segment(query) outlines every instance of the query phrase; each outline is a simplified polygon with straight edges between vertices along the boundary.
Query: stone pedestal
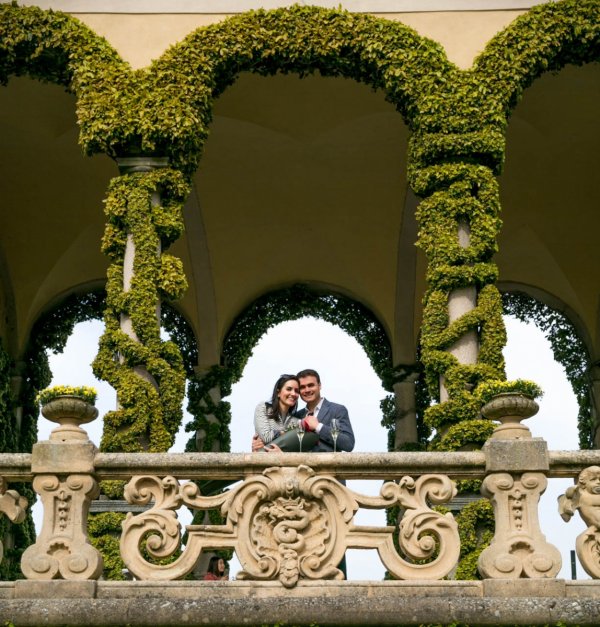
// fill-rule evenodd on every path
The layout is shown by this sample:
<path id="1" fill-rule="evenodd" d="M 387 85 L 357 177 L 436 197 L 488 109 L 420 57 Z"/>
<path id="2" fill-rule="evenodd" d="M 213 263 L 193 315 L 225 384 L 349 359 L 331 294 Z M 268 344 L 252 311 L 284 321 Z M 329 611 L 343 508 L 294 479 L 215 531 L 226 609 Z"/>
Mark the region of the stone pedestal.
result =
<path id="1" fill-rule="evenodd" d="M 483 550 L 478 561 L 478 569 L 484 578 L 506 579 L 555 577 L 561 568 L 562 562 L 559 550 L 547 541 L 539 526 L 538 510 L 540 497 L 547 487 L 546 474 L 549 468 L 547 445 L 544 440 L 531 437 L 530 430 L 519 422 L 535 414 L 539 408 L 533 400 L 521 394 L 500 394 L 482 408 L 483 415 L 501 422 L 483 449 L 486 457 L 486 477 L 481 487 L 482 494 L 490 499 L 494 508 L 495 522 L 495 534 L 490 546 Z"/>
<path id="2" fill-rule="evenodd" d="M 50 434 L 50 439 L 33 445 L 32 456 L 33 487 L 40 497 L 44 510 L 42 530 L 35 543 L 22 554 L 21 567 L 26 578 L 39 580 L 58 579 L 88 580 L 99 578 L 103 568 L 102 556 L 90 543 L 87 536 L 87 519 L 91 500 L 99 496 L 99 487 L 93 475 L 96 448 L 79 424 L 94 419 L 97 415 L 97 410 L 81 399 L 70 399 L 66 401 L 58 399 L 43 407 L 42 413 L 60 425 Z"/>

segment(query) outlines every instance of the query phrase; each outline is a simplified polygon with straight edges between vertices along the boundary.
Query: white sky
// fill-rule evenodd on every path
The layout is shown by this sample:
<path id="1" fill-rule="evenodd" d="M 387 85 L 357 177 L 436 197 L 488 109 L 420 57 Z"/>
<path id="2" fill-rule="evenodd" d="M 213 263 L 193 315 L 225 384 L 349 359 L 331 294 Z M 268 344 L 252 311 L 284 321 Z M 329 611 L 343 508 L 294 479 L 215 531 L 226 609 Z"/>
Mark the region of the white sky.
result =
<path id="1" fill-rule="evenodd" d="M 246 367 L 241 380 L 234 386 L 229 400 L 232 405 L 232 452 L 248 452 L 253 431 L 253 411 L 257 403 L 268 398 L 279 374 L 312 367 L 320 372 L 325 397 L 347 406 L 356 436 L 356 452 L 387 451 L 387 432 L 380 424 L 381 416 L 379 402 L 386 395 L 364 352 L 355 340 L 331 324 L 313 319 L 304 319 L 285 323 L 271 330 L 261 339 Z M 577 403 L 561 367 L 554 361 L 547 341 L 536 327 L 508 318 L 508 342 L 505 352 L 508 379 L 524 378 L 536 381 L 545 391 L 538 415 L 527 421 L 534 437 L 545 437 L 551 450 L 578 449 Z M 90 364 L 95 354 L 102 326 L 98 321 L 78 324 L 62 355 L 51 355 L 51 365 L 54 375 L 52 385 L 94 385 L 99 391 L 97 406 L 101 416 L 115 406 L 115 393 L 107 384 L 93 379 Z M 547 540 L 559 547 L 563 560 L 563 567 L 559 576 L 570 580 L 570 550 L 574 549 L 576 536 L 586 527 L 577 515 L 567 525 L 557 513 L 556 499 L 573 482 L 569 480 L 550 480 L 547 492 L 543 495 L 540 507 L 541 526 Z M 375 551 L 352 550 L 347 552 L 348 578 L 355 580 L 382 579 L 384 570 Z M 355 522 L 359 524 L 385 525 L 383 512 L 364 511 L 357 514 Z M 355 491 L 374 494 L 378 492 L 380 482 L 361 481 L 347 484 Z M 92 441 L 99 445 L 102 423 L 100 418 L 86 427 Z M 185 433 L 181 428 L 172 451 L 182 451 L 191 434 Z M 47 439 L 54 425 L 40 418 L 39 440 Z M 42 518 L 39 504 L 33 509 L 37 525 Z M 231 574 L 235 574 L 240 568 L 235 557 L 231 564 Z M 579 579 L 588 577 L 578 563 L 577 574 Z M 190 522 L 182 515 L 182 525 Z"/>

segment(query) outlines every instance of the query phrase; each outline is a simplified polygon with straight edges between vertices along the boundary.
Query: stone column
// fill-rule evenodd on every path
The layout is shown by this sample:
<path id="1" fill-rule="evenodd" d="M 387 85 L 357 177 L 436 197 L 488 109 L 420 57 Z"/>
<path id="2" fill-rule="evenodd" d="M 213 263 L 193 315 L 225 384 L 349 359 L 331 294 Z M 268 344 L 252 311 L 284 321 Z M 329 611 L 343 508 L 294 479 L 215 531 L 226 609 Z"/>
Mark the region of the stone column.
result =
<path id="1" fill-rule="evenodd" d="M 477 303 L 477 290 L 475 286 L 462 287 L 451 292 L 448 299 L 448 305 L 449 325 L 456 320 L 476 307 Z M 461 364 L 473 364 L 477 362 L 479 347 L 477 332 L 473 330 L 466 333 L 449 348 L 449 352 L 456 357 Z M 458 226 L 458 239 L 460 247 L 467 248 L 470 244 L 470 225 L 465 221 L 459 221 Z M 440 382 L 440 402 L 448 401 L 448 394 L 442 376 Z"/>
<path id="2" fill-rule="evenodd" d="M 98 411 L 83 400 L 72 397 L 65 397 L 50 402 L 41 409 L 43 414 L 60 425 L 51 434 L 49 440 L 36 443 L 32 450 L 33 487 L 43 503 L 43 525 L 35 543 L 26 549 L 22 556 L 21 565 L 22 571 L 27 579 L 47 580 L 56 579 L 85 580 L 98 579 L 103 569 L 102 555 L 90 543 L 87 532 L 87 519 L 91 501 L 99 495 L 99 486 L 94 477 L 94 458 L 97 449 L 79 425 L 97 417 Z"/>
<path id="3" fill-rule="evenodd" d="M 395 440 L 394 444 L 395 450 L 402 450 L 403 445 L 417 443 L 418 437 L 416 415 L 415 388 L 415 383 L 418 377 L 417 373 L 407 376 L 403 381 L 395 383 L 393 387 L 396 412 L 396 423 Z"/>
<path id="4" fill-rule="evenodd" d="M 117 158 L 117 163 L 121 174 L 130 174 L 140 172 L 150 172 L 156 169 L 168 166 L 168 158 L 142 157 Z M 128 232 L 123 262 L 123 290 L 126 294 L 131 288 L 131 283 L 134 276 L 134 262 L 136 253 L 133 233 Z M 132 324 L 131 318 L 125 314 L 121 314 L 120 325 L 123 332 L 135 341 L 139 341 Z M 158 385 L 153 377 L 143 365 L 137 365 L 133 369 L 136 374 L 148 381 L 158 390 Z M 153 192 L 150 203 L 155 207 L 160 205 L 161 201 L 159 192 Z M 156 302 L 156 318 L 160 320 L 160 301 Z M 157 249 L 157 256 L 161 255 L 160 242 Z"/>
<path id="5" fill-rule="evenodd" d="M 203 395 L 200 404 L 201 411 L 203 411 L 209 424 L 218 424 L 219 420 L 214 412 L 222 399 L 220 387 L 214 386 L 208 390 L 207 394 Z M 196 447 L 199 452 L 204 452 L 204 444 L 207 433 L 202 427 L 196 431 Z M 202 379 L 209 374 L 210 369 L 197 367 L 195 371 L 197 380 L 202 384 Z M 221 442 L 216 438 L 211 445 L 211 452 L 221 452 Z"/>

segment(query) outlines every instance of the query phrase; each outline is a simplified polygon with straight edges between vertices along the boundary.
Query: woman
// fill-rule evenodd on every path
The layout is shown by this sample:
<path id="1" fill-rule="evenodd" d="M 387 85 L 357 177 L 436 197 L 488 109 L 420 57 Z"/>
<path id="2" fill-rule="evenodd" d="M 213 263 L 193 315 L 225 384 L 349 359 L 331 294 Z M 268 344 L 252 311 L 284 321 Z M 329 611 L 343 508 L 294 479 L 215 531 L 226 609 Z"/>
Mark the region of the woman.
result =
<path id="1" fill-rule="evenodd" d="M 295 427 L 298 421 L 293 415 L 296 410 L 299 396 L 299 381 L 295 375 L 281 375 L 275 384 L 272 396 L 270 401 L 259 403 L 255 410 L 254 423 L 256 434 L 265 444 L 269 443 L 289 428 Z"/>
<path id="2" fill-rule="evenodd" d="M 228 574 L 225 562 L 223 558 L 216 556 L 210 558 L 208 567 L 207 572 L 204 577 L 204 580 L 228 580 Z"/>

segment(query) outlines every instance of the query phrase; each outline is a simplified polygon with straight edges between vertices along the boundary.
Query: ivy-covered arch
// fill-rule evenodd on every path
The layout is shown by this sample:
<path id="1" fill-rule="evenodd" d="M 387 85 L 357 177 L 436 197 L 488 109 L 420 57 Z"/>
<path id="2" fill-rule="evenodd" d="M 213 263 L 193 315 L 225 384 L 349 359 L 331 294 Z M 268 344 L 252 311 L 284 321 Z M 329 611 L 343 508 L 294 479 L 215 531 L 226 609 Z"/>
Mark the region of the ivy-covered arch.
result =
<path id="1" fill-rule="evenodd" d="M 448 61 L 441 45 L 419 35 L 411 28 L 399 23 L 363 14 L 353 14 L 346 11 L 294 5 L 284 9 L 251 11 L 199 29 L 171 48 L 150 67 L 149 79 L 154 83 L 146 101 L 143 115 L 148 132 L 144 139 L 153 150 L 159 145 L 175 163 L 195 168 L 210 124 L 213 99 L 234 83 L 240 72 L 252 72 L 269 76 L 278 72 L 305 75 L 318 71 L 325 76 L 339 76 L 366 83 L 375 89 L 383 89 L 388 100 L 394 104 L 410 128 L 415 128 L 420 107 L 417 102 L 424 96 L 437 90 L 442 83 L 450 80 L 457 68 Z M 171 144 L 166 146 L 156 132 L 158 128 L 170 138 Z"/>
<path id="2" fill-rule="evenodd" d="M 115 155 L 111 147 L 137 133 L 131 129 L 139 126 L 136 115 L 129 103 L 139 97 L 134 74 L 109 43 L 75 18 L 65 13 L 43 10 L 36 7 L 20 7 L 15 4 L 1 4 L 0 9 L 0 84 L 6 85 L 11 76 L 27 75 L 32 78 L 62 86 L 75 94 L 78 120 L 80 127 L 80 143 L 88 154 L 103 152 Z"/>
<path id="3" fill-rule="evenodd" d="M 519 100 L 524 90 L 536 79 L 546 72 L 559 70 L 568 64 L 580 65 L 600 60 L 600 22 L 598 18 L 600 7 L 597 0 L 568 0 L 560 2 L 551 2 L 537 5 L 513 22 L 490 41 L 473 66 L 472 77 L 491 98 L 496 107 L 495 116 L 507 119 Z"/>
<path id="4" fill-rule="evenodd" d="M 202 430 L 205 434 L 203 445 L 204 450 L 211 451 L 216 438 L 222 450 L 229 450 L 230 442 L 229 424 L 231 419 L 229 404 L 222 401 L 216 402 L 209 392 L 215 388 L 220 389 L 220 396 L 228 396 L 233 383 L 239 380 L 256 344 L 269 329 L 283 322 L 299 319 L 306 316 L 311 316 L 334 324 L 356 339 L 365 351 L 374 370 L 380 378 L 384 389 L 390 392 L 397 377 L 392 361 L 392 351 L 387 333 L 375 315 L 364 305 L 343 295 L 313 288 L 304 284 L 296 284 L 290 287 L 271 292 L 260 297 L 247 306 L 234 321 L 226 335 L 222 348 L 222 363 L 200 377 L 192 378 L 188 390 L 189 410 L 195 419 L 185 427 L 189 431 Z M 195 450 L 196 443 L 193 438 L 188 444 L 188 450 Z M 393 420 L 392 416 L 384 415 L 385 427 Z M 393 412 L 393 407 L 382 403 L 382 409 Z M 214 416 L 218 421 L 210 420 L 208 416 Z"/>
<path id="5" fill-rule="evenodd" d="M 542 72 L 565 63 L 595 60 L 598 49 L 597 0 L 563 0 L 535 8 L 499 34 L 488 46 L 471 71 L 461 71 L 447 61 L 443 49 L 398 22 L 336 10 L 305 7 L 250 12 L 196 31 L 148 68 L 132 72 L 107 43 L 69 15 L 12 5 L 0 5 L 0 79 L 22 73 L 63 84 L 76 93 L 81 143 L 86 151 L 120 155 L 136 152 L 167 155 L 174 169 L 165 169 L 162 174 L 128 175 L 113 182 L 107 204 L 109 214 L 103 249 L 113 259 L 109 279 L 109 314 L 106 346 L 111 350 L 119 338 L 119 329 L 110 326 L 125 309 L 143 324 L 138 332 L 144 334 L 159 292 L 174 297 L 185 283 L 180 266 L 171 258 L 145 260 L 153 268 L 142 289 L 126 298 L 118 281 L 126 232 L 135 222 L 135 211 L 148 207 L 157 184 L 168 190 L 162 207 L 156 209 L 143 229 L 155 229 L 152 236 L 170 242 L 180 234 L 180 206 L 187 192 L 184 178 L 196 169 L 209 124 L 213 99 L 243 71 L 308 73 L 316 70 L 328 75 L 349 77 L 385 91 L 412 131 L 409 152 L 409 179 L 413 190 L 424 199 L 419 209 L 419 243 L 428 256 L 428 284 L 422 336 L 422 357 L 433 389 L 443 375 L 451 398 L 429 411 L 429 426 L 444 429 L 444 440 L 435 444 L 443 448 L 454 447 L 467 440 L 481 442 L 489 435 L 490 423 L 478 422 L 482 384 L 505 379 L 501 351 L 505 341 L 494 256 L 500 221 L 499 191 L 495 176 L 502 167 L 507 117 L 521 90 Z M 459 363 L 448 354 L 448 347 L 471 328 L 481 333 L 479 361 L 470 367 Z M 476 308 L 452 324 L 447 323 L 447 301 L 452 290 L 474 285 L 479 293 Z M 150 357 L 160 366 L 181 373 L 180 359 L 158 343 L 158 326 L 152 322 Z M 471 227 L 471 242 L 463 249 L 456 241 L 456 224 L 463 219 Z M 105 364 L 103 378 L 121 379 Z M 169 438 L 163 436 L 154 446 L 163 448 Z M 137 347 L 131 346 L 132 359 L 138 359 Z M 148 256 L 157 249 L 147 245 Z"/>

